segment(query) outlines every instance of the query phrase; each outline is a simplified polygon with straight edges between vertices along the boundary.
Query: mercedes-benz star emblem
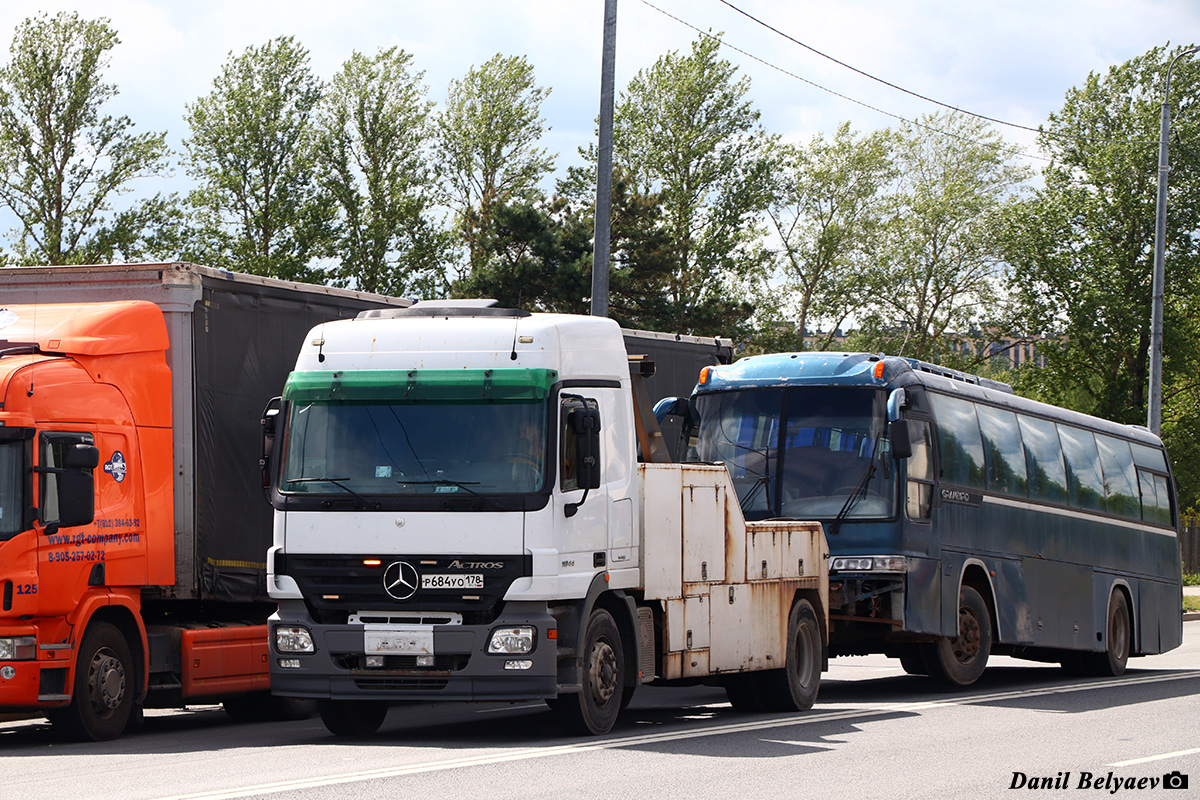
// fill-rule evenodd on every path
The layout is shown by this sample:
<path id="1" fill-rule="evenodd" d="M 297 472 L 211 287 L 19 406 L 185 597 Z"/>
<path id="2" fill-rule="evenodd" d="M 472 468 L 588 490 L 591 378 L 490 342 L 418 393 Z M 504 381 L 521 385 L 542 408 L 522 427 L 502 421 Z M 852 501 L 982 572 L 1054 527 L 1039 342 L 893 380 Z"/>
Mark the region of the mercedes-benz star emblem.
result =
<path id="1" fill-rule="evenodd" d="M 419 575 L 415 567 L 408 562 L 398 561 L 390 564 L 385 570 L 383 578 L 383 585 L 386 592 L 392 598 L 402 601 L 411 598 L 418 590 L 420 583 Z"/>

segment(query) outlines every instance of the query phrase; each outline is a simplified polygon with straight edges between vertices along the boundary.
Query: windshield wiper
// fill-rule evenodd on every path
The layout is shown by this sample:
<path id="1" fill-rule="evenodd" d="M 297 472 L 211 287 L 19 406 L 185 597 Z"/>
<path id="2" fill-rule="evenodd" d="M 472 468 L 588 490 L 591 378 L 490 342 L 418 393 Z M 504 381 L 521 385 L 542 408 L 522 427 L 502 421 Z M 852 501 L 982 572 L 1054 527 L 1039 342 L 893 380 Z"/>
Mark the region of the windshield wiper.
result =
<path id="1" fill-rule="evenodd" d="M 829 527 L 829 535 L 837 535 L 840 526 L 848 517 L 850 513 L 860 500 L 866 496 L 868 486 L 876 471 L 875 459 L 872 459 L 850 495 Z"/>
<path id="2" fill-rule="evenodd" d="M 480 481 L 460 481 L 448 479 L 432 479 L 428 480 L 399 480 L 395 483 L 402 485 L 408 484 L 417 485 L 453 486 L 462 490 L 481 501 L 491 504 L 499 508 L 500 504 L 495 498 L 482 494 L 470 488 L 471 485 L 479 485 Z"/>
<path id="3" fill-rule="evenodd" d="M 307 477 L 286 480 L 286 484 L 320 482 L 329 483 L 339 488 L 368 505 L 378 507 L 380 504 L 376 501 L 370 500 L 343 483 L 350 478 Z"/>

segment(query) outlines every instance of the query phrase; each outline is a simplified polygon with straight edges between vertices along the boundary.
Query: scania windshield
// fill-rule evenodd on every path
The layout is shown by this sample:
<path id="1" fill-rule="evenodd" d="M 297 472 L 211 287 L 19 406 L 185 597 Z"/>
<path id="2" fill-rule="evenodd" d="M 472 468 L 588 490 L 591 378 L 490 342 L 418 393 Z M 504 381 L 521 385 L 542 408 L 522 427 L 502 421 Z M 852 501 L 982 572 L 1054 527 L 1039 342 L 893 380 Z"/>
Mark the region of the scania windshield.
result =
<path id="1" fill-rule="evenodd" d="M 549 370 L 511 369 L 507 370 L 441 370 L 325 372 L 295 372 L 289 378 L 283 398 L 288 405 L 286 436 L 279 489 L 284 493 L 344 496 L 360 499 L 405 496 L 450 498 L 526 495 L 540 492 L 547 481 L 547 399 L 558 374 Z"/>
<path id="2" fill-rule="evenodd" d="M 699 420 L 694 457 L 702 461 L 725 462 L 748 520 L 776 517 L 829 520 L 883 519 L 895 515 L 895 469 L 886 438 L 886 394 L 879 390 L 854 387 L 796 387 L 714 392 L 697 396 Z"/>

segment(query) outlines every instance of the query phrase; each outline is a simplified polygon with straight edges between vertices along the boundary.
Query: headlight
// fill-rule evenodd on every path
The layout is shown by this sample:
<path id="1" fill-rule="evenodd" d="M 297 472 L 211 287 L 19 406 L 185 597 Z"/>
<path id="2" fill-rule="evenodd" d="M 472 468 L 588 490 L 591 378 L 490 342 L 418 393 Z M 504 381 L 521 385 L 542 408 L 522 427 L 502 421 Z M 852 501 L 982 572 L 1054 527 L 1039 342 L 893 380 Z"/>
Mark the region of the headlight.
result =
<path id="1" fill-rule="evenodd" d="M 18 637 L 0 638 L 0 661 L 31 660 L 36 659 L 36 639 L 32 636 L 22 636 Z"/>
<path id="2" fill-rule="evenodd" d="M 275 643 L 277 651 L 287 653 L 314 653 L 315 649 L 310 631 L 303 627 L 281 627 L 275 628 Z"/>
<path id="3" fill-rule="evenodd" d="M 533 650 L 535 639 L 535 629 L 530 626 L 518 626 L 520 627 L 501 628 L 492 632 L 488 645 L 488 652 L 494 654 L 526 654 Z"/>
<path id="4" fill-rule="evenodd" d="M 858 557 L 839 557 L 831 560 L 831 570 L 835 572 L 881 572 L 902 573 L 907 572 L 908 563 L 906 558 L 902 556 L 860 556 Z"/>

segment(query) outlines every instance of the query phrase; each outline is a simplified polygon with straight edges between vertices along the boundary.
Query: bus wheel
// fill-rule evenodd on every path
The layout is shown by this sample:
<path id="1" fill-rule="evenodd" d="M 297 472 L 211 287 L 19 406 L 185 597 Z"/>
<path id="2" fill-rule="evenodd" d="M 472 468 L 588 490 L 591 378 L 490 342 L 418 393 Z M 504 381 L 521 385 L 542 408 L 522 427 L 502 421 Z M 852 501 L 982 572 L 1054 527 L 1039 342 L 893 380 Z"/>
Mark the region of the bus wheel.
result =
<path id="1" fill-rule="evenodd" d="M 130 648 L 122 633 L 113 625 L 103 622 L 96 622 L 89 626 L 81 642 L 75 672 L 73 699 L 69 707 L 51 716 L 51 721 L 64 737 L 79 741 L 103 741 L 117 738 L 124 731 L 134 707 L 134 671 Z"/>
<path id="2" fill-rule="evenodd" d="M 953 638 L 945 638 L 924 647 L 925 663 L 931 678 L 946 685 L 965 686 L 973 684 L 984 672 L 992 644 L 992 632 L 987 607 L 979 593 L 971 587 L 963 585 L 960 590 L 958 622 L 958 635 Z"/>
<path id="3" fill-rule="evenodd" d="M 921 645 L 905 645 L 899 653 L 898 658 L 902 667 L 907 675 L 924 676 L 928 675 L 928 669 L 924 660 Z"/>
<path id="4" fill-rule="evenodd" d="M 799 599 L 793 605 L 789 615 L 787 648 L 784 669 L 752 674 L 759 680 L 759 692 L 765 710 L 790 712 L 808 710 L 814 703 L 819 690 L 821 667 L 821 643 L 820 630 L 815 611 L 807 599 Z"/>
<path id="5" fill-rule="evenodd" d="M 571 734 L 598 735 L 608 733 L 615 723 L 623 698 L 624 652 L 619 630 L 611 614 L 603 609 L 596 609 L 589 618 L 581 638 L 582 672 L 582 691 L 576 694 L 559 695 L 554 711 L 562 728 Z"/>
<path id="6" fill-rule="evenodd" d="M 318 703 L 319 714 L 327 730 L 338 736 L 368 736 L 375 733 L 381 726 L 388 712 L 388 706 L 385 702 L 354 700 L 323 700 Z"/>
<path id="7" fill-rule="evenodd" d="M 1118 676 L 1124 673 L 1131 648 L 1132 634 L 1129 607 L 1122 591 L 1115 591 L 1109 605 L 1106 650 L 1101 653 L 1089 653 L 1088 673 L 1098 676 Z"/>

